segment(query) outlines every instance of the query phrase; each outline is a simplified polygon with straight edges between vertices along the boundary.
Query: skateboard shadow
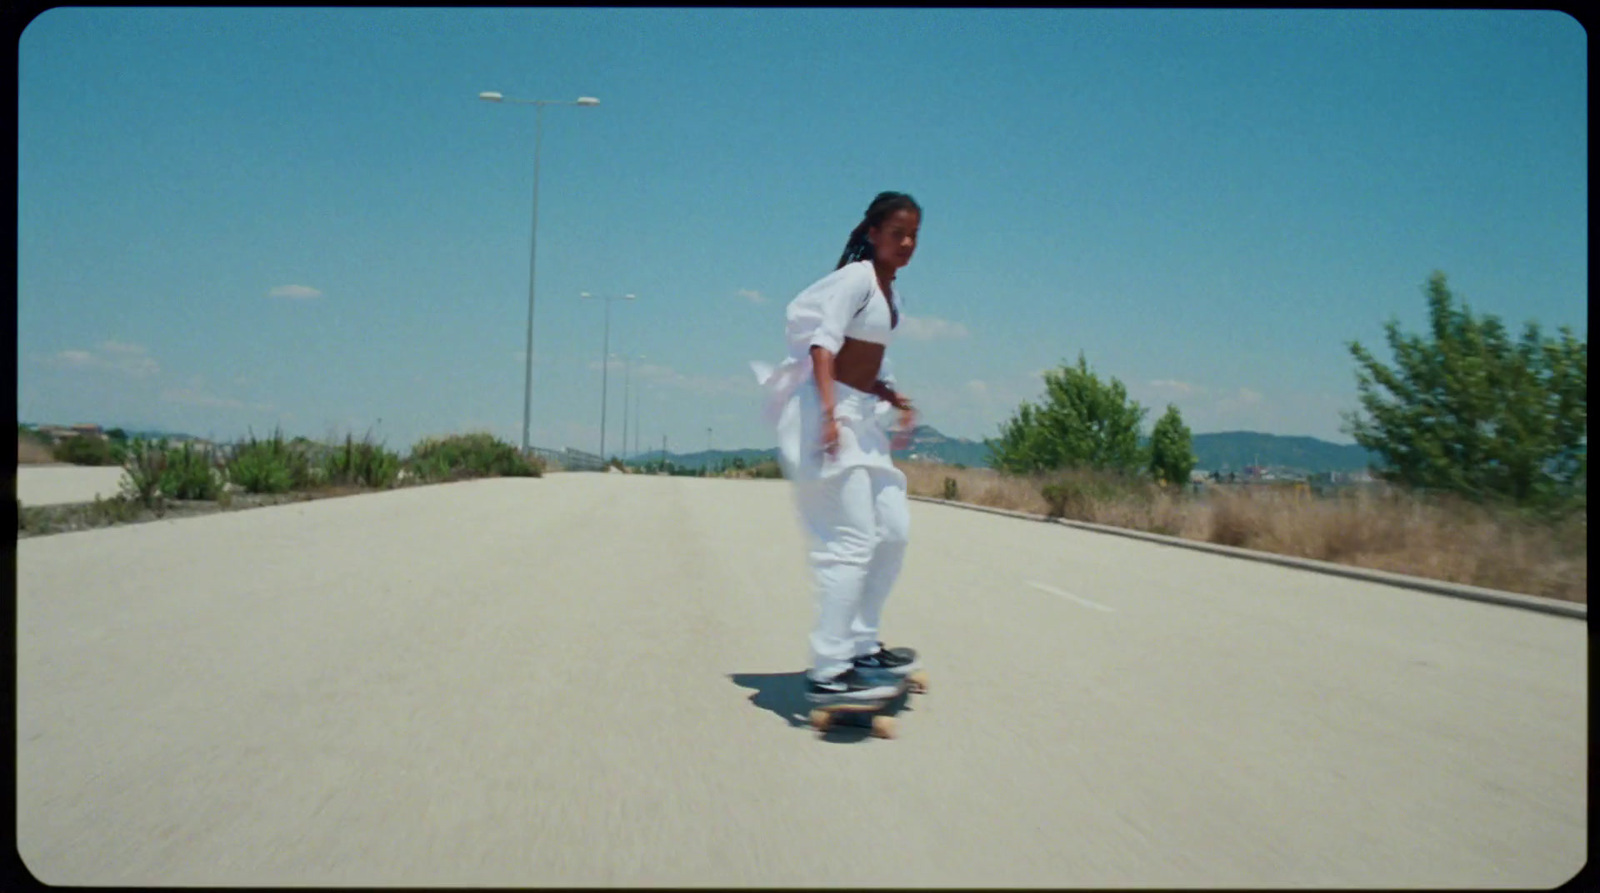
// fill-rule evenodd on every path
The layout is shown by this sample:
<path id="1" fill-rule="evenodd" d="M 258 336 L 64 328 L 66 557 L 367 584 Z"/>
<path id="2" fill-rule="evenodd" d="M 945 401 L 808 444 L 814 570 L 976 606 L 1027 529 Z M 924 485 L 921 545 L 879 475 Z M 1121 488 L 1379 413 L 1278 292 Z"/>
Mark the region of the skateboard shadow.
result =
<path id="1" fill-rule="evenodd" d="M 728 676 L 736 685 L 754 690 L 748 699 L 752 705 L 771 712 L 784 719 L 791 727 L 810 730 L 809 714 L 811 707 L 805 696 L 806 681 L 804 670 L 787 673 L 735 673 Z M 837 742 L 856 741 L 870 737 L 870 729 L 864 723 L 860 726 L 854 725 L 855 717 L 847 714 L 840 714 L 841 719 L 821 736 L 824 740 Z M 909 708 L 907 695 L 902 693 L 887 704 L 881 714 L 892 717 Z"/>

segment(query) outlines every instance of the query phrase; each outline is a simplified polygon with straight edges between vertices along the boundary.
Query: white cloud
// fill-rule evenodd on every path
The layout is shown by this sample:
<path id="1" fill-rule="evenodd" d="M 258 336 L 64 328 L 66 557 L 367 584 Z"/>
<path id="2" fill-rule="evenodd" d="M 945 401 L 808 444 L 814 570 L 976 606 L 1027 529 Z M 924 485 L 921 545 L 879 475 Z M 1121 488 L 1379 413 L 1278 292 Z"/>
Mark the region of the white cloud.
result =
<path id="1" fill-rule="evenodd" d="M 767 299 L 760 291 L 751 289 L 740 289 L 737 294 L 754 304 L 762 304 L 767 302 Z"/>
<path id="2" fill-rule="evenodd" d="M 900 331 L 910 340 L 925 341 L 949 338 L 968 338 L 969 332 L 964 325 L 935 317 L 907 316 L 901 320 Z"/>
<path id="3" fill-rule="evenodd" d="M 1172 380 L 1154 380 L 1149 382 L 1150 387 L 1166 391 L 1174 391 L 1186 395 L 1196 393 L 1206 393 L 1208 389 L 1203 386 L 1187 382 Z"/>
<path id="4" fill-rule="evenodd" d="M 69 349 L 58 352 L 48 359 L 51 364 L 60 367 L 107 370 L 135 378 L 147 378 L 160 372 L 159 364 L 151 357 L 143 346 L 108 340 L 92 350 Z"/>
<path id="5" fill-rule="evenodd" d="M 286 285 L 273 288 L 268 292 L 268 296 L 296 300 L 303 300 L 316 298 L 322 296 L 322 291 L 311 287 L 299 285 Z"/>

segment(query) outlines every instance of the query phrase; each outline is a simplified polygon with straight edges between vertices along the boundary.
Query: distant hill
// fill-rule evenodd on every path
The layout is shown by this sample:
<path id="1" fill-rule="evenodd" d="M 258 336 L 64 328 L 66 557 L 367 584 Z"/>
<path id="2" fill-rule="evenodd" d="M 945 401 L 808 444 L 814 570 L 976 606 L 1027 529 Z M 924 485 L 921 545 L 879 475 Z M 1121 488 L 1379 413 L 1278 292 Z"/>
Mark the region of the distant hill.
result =
<path id="1" fill-rule="evenodd" d="M 1237 471 L 1253 465 L 1310 473 L 1360 471 L 1377 462 L 1377 457 L 1358 445 L 1334 443 L 1307 436 L 1285 436 L 1256 432 L 1239 431 L 1192 435 L 1192 446 L 1198 460 L 1197 469 L 1204 471 Z M 972 467 L 987 467 L 991 452 L 983 442 L 947 436 L 931 426 L 920 426 L 914 431 L 911 448 L 894 453 L 897 459 L 917 458 Z M 749 464 L 776 457 L 776 449 L 744 449 L 680 454 L 668 453 L 668 459 L 681 467 L 703 467 L 708 460 L 713 464 L 740 458 Z"/>
<path id="2" fill-rule="evenodd" d="M 902 459 L 915 458 L 971 467 L 987 467 L 992 451 L 982 442 L 947 436 L 931 426 L 917 426 L 913 432 L 910 449 L 895 452 L 894 457 Z"/>
<path id="3" fill-rule="evenodd" d="M 1239 431 L 1193 435 L 1192 442 L 1200 470 L 1237 470 L 1254 465 L 1295 470 L 1309 473 L 1359 471 L 1379 462 L 1377 455 L 1356 444 L 1337 444 L 1307 436 L 1286 436 Z"/>
<path id="4" fill-rule="evenodd" d="M 1377 462 L 1377 457 L 1358 445 L 1337 444 L 1307 436 L 1287 436 L 1241 431 L 1192 435 L 1192 445 L 1200 470 L 1237 470 L 1254 465 L 1313 473 L 1336 471 L 1360 471 Z M 896 454 L 900 459 L 912 455 L 948 463 L 972 466 L 987 466 L 990 456 L 990 449 L 981 442 L 945 436 L 928 425 L 916 429 L 911 450 Z"/>

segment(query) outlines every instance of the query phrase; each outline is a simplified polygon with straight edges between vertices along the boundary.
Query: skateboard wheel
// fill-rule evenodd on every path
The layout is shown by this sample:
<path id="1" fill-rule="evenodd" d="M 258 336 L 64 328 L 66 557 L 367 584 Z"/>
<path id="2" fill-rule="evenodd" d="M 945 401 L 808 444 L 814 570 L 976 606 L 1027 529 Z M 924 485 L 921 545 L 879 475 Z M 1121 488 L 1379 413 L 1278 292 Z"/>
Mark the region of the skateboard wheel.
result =
<path id="1" fill-rule="evenodd" d="M 826 732 L 831 724 L 831 715 L 828 711 L 817 709 L 810 712 L 810 721 L 813 728 L 819 733 Z"/>
<path id="2" fill-rule="evenodd" d="M 872 735 L 879 738 L 890 739 L 895 738 L 895 724 L 892 717 L 878 715 L 872 718 L 871 725 Z"/>
<path id="3" fill-rule="evenodd" d="M 918 670 L 912 673 L 907 677 L 908 685 L 907 687 L 910 692 L 919 694 L 928 692 L 928 677 L 925 671 Z"/>

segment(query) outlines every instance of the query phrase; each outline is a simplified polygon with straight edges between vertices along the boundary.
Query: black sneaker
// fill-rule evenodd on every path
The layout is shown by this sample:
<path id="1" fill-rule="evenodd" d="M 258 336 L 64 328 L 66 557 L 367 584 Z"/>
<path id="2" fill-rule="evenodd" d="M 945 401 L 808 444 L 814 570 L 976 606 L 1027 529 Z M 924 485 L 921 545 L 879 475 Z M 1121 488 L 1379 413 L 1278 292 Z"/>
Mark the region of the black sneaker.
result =
<path id="1" fill-rule="evenodd" d="M 880 669 L 874 669 L 853 667 L 830 679 L 819 681 L 807 674 L 806 698 L 813 703 L 844 703 L 877 701 L 894 697 L 900 692 L 902 683 L 900 679 Z"/>
<path id="2" fill-rule="evenodd" d="M 920 668 L 915 650 L 903 647 L 885 648 L 882 642 L 877 642 L 878 648 L 874 653 L 856 658 L 853 663 L 857 668 L 881 670 L 899 677 L 908 675 Z"/>

